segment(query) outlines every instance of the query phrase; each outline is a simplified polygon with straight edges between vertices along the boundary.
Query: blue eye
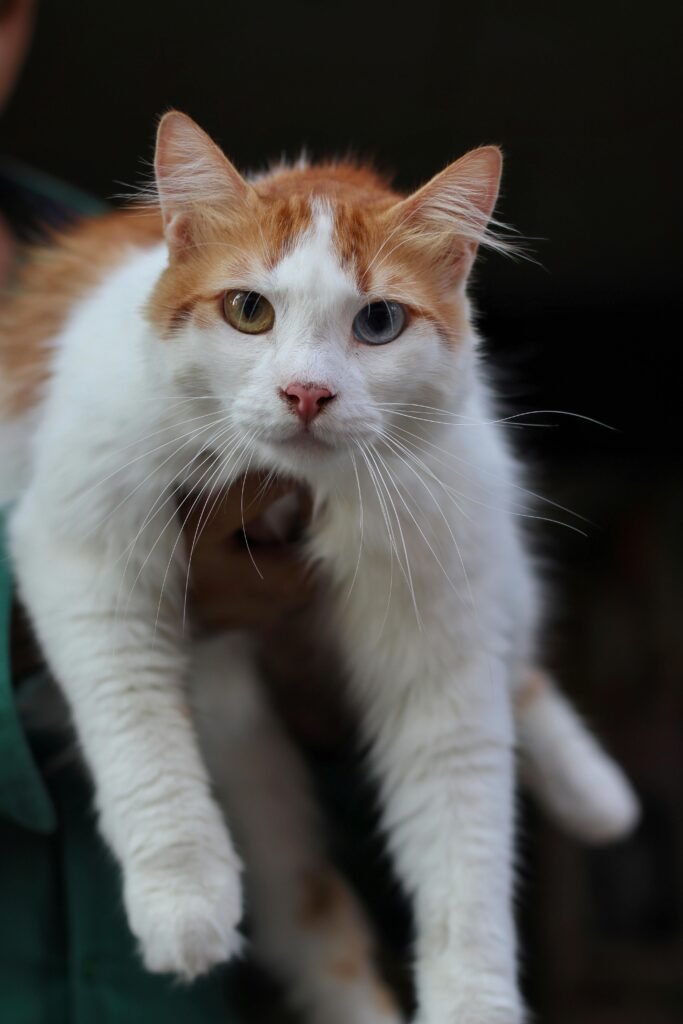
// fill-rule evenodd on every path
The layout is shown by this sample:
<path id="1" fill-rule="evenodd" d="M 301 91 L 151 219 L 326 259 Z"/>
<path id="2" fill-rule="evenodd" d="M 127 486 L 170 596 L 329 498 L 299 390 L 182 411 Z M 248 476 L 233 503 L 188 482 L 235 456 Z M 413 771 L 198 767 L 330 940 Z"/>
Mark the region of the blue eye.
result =
<path id="1" fill-rule="evenodd" d="M 353 334 L 357 340 L 370 345 L 383 345 L 396 339 L 404 329 L 407 317 L 404 307 L 396 302 L 383 300 L 369 304 L 357 314 L 353 322 Z"/>

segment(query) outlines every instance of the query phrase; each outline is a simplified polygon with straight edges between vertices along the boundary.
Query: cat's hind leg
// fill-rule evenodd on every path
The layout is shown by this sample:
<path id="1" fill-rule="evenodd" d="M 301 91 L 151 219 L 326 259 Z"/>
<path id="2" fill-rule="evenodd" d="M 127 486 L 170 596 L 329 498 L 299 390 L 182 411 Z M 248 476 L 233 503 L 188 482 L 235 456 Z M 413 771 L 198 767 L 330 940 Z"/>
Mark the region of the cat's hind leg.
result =
<path id="1" fill-rule="evenodd" d="M 326 858 L 303 764 L 265 696 L 246 639 L 234 635 L 201 641 L 195 649 L 192 687 L 194 712 L 207 765 L 245 865 L 245 884 L 253 955 L 283 983 L 293 1004 L 314 1024 L 397 1024 L 401 1018 L 397 1004 L 374 967 L 371 929 L 353 894 Z"/>

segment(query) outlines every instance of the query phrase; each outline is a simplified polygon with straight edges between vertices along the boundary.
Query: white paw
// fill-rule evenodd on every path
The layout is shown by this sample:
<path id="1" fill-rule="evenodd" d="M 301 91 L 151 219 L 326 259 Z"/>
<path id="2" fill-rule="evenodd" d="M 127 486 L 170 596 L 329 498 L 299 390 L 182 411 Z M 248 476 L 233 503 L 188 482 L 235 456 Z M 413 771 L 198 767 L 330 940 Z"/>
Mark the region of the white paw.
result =
<path id="1" fill-rule="evenodd" d="M 235 858 L 217 857 L 195 850 L 174 850 L 171 856 L 161 854 L 158 861 L 129 869 L 125 881 L 125 900 L 130 926 L 140 945 L 145 966 L 152 972 L 171 973 L 189 981 L 228 960 L 239 952 L 242 940 L 236 929 L 242 915 L 242 895 L 239 864 Z"/>

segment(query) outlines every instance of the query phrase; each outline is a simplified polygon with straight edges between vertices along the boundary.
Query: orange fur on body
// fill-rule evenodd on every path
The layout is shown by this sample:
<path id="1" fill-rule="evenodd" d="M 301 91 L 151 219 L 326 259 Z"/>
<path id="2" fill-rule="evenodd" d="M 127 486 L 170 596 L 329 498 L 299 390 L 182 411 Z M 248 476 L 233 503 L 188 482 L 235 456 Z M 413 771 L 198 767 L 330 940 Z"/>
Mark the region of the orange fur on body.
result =
<path id="1" fill-rule="evenodd" d="M 0 304 L 0 416 L 13 417 L 34 405 L 48 376 L 51 357 L 50 342 L 61 330 L 77 302 L 103 279 L 107 271 L 123 260 L 130 247 L 149 246 L 162 240 L 161 217 L 156 213 L 120 211 L 83 221 L 72 228 L 55 236 L 51 244 L 31 249 L 13 287 Z"/>

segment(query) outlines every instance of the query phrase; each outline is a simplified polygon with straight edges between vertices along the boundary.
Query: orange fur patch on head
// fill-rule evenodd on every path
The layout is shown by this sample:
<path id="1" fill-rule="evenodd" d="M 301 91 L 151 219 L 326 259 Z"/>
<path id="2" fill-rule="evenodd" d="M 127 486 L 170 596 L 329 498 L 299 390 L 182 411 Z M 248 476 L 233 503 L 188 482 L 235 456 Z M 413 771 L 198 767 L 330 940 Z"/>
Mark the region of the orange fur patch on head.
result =
<path id="1" fill-rule="evenodd" d="M 186 116 L 173 111 L 163 118 L 159 128 L 156 163 L 160 210 L 147 214 L 120 212 L 90 221 L 55 238 L 53 245 L 35 251 L 24 267 L 17 288 L 0 310 L 0 407 L 10 416 L 36 402 L 50 369 L 50 340 L 56 336 L 77 301 L 134 247 L 151 245 L 166 237 L 171 258 L 148 303 L 146 315 L 161 336 L 169 338 L 189 320 L 205 327 L 220 321 L 222 296 L 227 288 L 245 286 L 255 270 L 271 270 L 292 248 L 310 226 L 316 206 L 327 205 L 334 219 L 334 243 L 341 264 L 354 278 L 360 293 L 370 301 L 385 299 L 403 303 L 410 316 L 428 319 L 448 344 L 456 344 L 468 329 L 467 310 L 463 287 L 477 244 L 483 237 L 497 189 L 501 155 L 492 147 L 476 150 L 456 162 L 406 200 L 371 169 L 345 162 L 277 169 L 248 184 L 206 134 Z"/>
<path id="2" fill-rule="evenodd" d="M 263 201 L 253 190 L 247 197 L 232 208 L 217 207 L 188 213 L 190 243 L 172 254 L 167 270 L 163 273 L 147 307 L 147 315 L 163 337 L 171 337 L 174 328 L 191 319 L 206 323 L 220 317 L 219 301 L 227 287 L 239 287 L 245 284 L 256 269 L 271 269 L 311 223 L 311 208 L 306 199 L 295 194 Z"/>
<path id="3" fill-rule="evenodd" d="M 447 281 L 443 269 L 444 246 L 427 245 L 423 236 L 403 210 L 399 218 L 393 214 L 403 198 L 372 170 L 351 164 L 324 164 L 315 166 L 279 169 L 256 180 L 246 195 L 228 203 L 188 212 L 188 244 L 179 248 L 162 277 L 148 307 L 148 315 L 163 337 L 171 337 L 175 328 L 193 318 L 202 323 L 219 318 L 221 290 L 244 285 L 255 270 L 270 270 L 293 248 L 310 225 L 316 203 L 329 206 L 334 219 L 334 243 L 341 265 L 352 275 L 360 292 L 372 299 L 393 299 L 406 305 L 413 315 L 426 317 L 448 341 L 458 340 L 466 329 L 466 308 L 452 280 L 457 280 L 452 253 L 447 255 Z"/>
<path id="4" fill-rule="evenodd" d="M 131 247 L 147 247 L 159 242 L 162 236 L 160 218 L 157 213 L 118 212 L 82 222 L 73 228 L 55 236 L 51 244 L 30 250 L 14 284 L 0 304 L 0 408 L 2 415 L 13 416 L 32 406 L 38 399 L 42 386 L 49 375 L 51 358 L 50 342 L 60 331 L 77 301 L 91 288 L 99 283 L 109 269 L 118 264 Z"/>
<path id="5" fill-rule="evenodd" d="M 356 196 L 341 197 L 335 208 L 337 241 L 341 259 L 354 273 L 361 291 L 375 299 L 392 299 L 403 303 L 415 314 L 429 319 L 448 342 L 457 342 L 467 328 L 467 309 L 463 287 L 479 244 L 485 240 L 499 248 L 506 248 L 503 242 L 488 237 L 487 227 L 497 194 L 501 165 L 500 153 L 494 146 L 473 151 L 453 164 L 413 195 L 403 198 L 385 187 L 381 193 L 373 189 L 369 201 L 359 202 Z"/>
<path id="6" fill-rule="evenodd" d="M 466 306 L 458 286 L 457 259 L 443 247 L 429 246 L 409 218 L 396 217 L 395 209 L 400 198 L 395 192 L 385 192 L 383 200 L 363 205 L 340 203 L 335 209 L 335 239 L 342 264 L 353 273 L 359 290 L 372 300 L 385 299 L 400 302 L 414 315 L 428 319 L 448 342 L 455 341 L 463 335 L 467 326 Z"/>
<path id="7" fill-rule="evenodd" d="M 310 167 L 283 168 L 257 179 L 246 193 L 223 203 L 216 202 L 207 208 L 189 209 L 186 215 L 189 242 L 175 253 L 148 306 L 148 315 L 163 337 L 171 336 L 174 328 L 193 317 L 218 316 L 218 298 L 222 287 L 243 285 L 254 268 L 270 270 L 292 249 L 311 224 L 315 200 L 328 201 L 335 211 L 338 224 L 335 239 L 343 263 L 352 260 L 354 251 L 361 248 L 359 241 L 363 228 L 363 215 L 385 209 L 399 199 L 372 170 L 349 164 L 324 164 Z"/>
<path id="8" fill-rule="evenodd" d="M 265 200 L 286 198 L 293 196 L 309 201 L 313 198 L 324 198 L 333 202 L 352 203 L 362 209 L 377 205 L 384 206 L 400 197 L 390 189 L 387 180 L 369 167 L 357 164 L 341 162 L 337 163 L 328 162 L 309 166 L 305 165 L 279 168 L 255 180 L 253 188 Z"/>
<path id="9" fill-rule="evenodd" d="M 148 314 L 163 336 L 171 336 L 175 327 L 193 317 L 217 317 L 220 289 L 247 286 L 249 269 L 269 270 L 289 251 L 309 225 L 314 210 L 327 207 L 334 219 L 334 241 L 341 264 L 354 276 L 360 292 L 371 300 L 390 299 L 404 303 L 413 314 L 428 318 L 447 341 L 456 341 L 465 329 L 466 309 L 462 287 L 478 244 L 482 242 L 497 193 L 501 159 L 496 147 L 476 149 L 445 169 L 413 195 L 403 199 L 376 171 L 347 161 L 281 167 L 248 183 L 200 126 L 177 110 L 163 116 L 158 128 L 155 161 L 157 192 L 172 260 L 149 305 Z"/>

